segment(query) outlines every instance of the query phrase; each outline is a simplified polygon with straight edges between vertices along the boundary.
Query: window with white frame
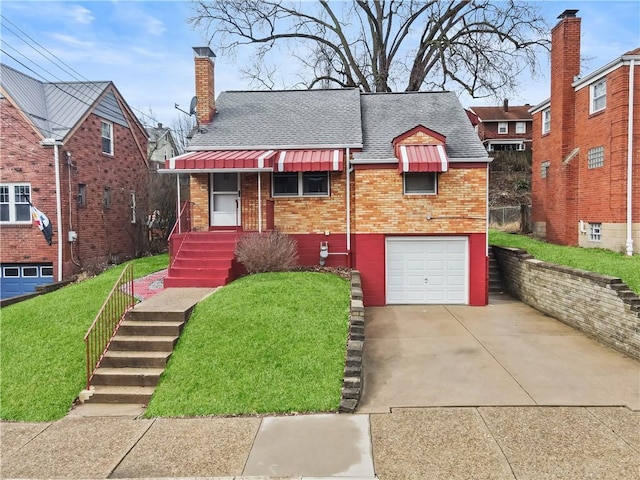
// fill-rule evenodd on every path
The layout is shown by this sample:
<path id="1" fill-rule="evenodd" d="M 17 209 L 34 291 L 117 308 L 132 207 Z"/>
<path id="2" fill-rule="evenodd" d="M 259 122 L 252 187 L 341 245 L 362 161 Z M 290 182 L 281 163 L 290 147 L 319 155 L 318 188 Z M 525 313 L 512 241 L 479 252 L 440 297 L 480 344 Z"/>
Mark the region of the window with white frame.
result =
<path id="1" fill-rule="evenodd" d="M 526 122 L 516 122 L 515 129 L 515 133 L 518 134 L 525 134 L 526 132 Z"/>
<path id="2" fill-rule="evenodd" d="M 272 192 L 274 197 L 313 196 L 329 196 L 330 191 L 329 172 L 327 171 L 312 172 L 292 172 L 274 173 L 272 179 Z"/>
<path id="3" fill-rule="evenodd" d="M 551 126 L 551 113 L 550 108 L 548 108 L 542 111 L 542 133 L 545 134 L 550 132 Z"/>
<path id="4" fill-rule="evenodd" d="M 543 161 L 541 164 L 541 170 L 540 175 L 541 173 L 541 178 L 547 178 L 550 165 L 550 162 L 548 161 Z"/>
<path id="5" fill-rule="evenodd" d="M 113 147 L 113 125 L 108 122 L 102 121 L 101 124 L 102 149 L 102 152 L 106 154 L 113 155 L 114 150 Z"/>
<path id="6" fill-rule="evenodd" d="M 31 222 L 30 199 L 30 184 L 26 183 L 9 183 L 7 184 L 0 184 L 0 223 L 8 223 L 27 224 Z"/>
<path id="7" fill-rule="evenodd" d="M 591 108 L 590 113 L 594 113 L 606 108 L 606 79 L 603 79 L 595 83 L 590 86 L 591 100 Z"/>
<path id="8" fill-rule="evenodd" d="M 508 122 L 499 122 L 498 125 L 498 134 L 508 134 Z"/>
<path id="9" fill-rule="evenodd" d="M 78 206 L 82 207 L 86 206 L 86 184 L 78 184 L 77 201 Z"/>
<path id="10" fill-rule="evenodd" d="M 588 169 L 592 169 L 604 166 L 604 146 L 598 146 L 600 147 L 595 147 L 588 150 L 587 159 Z"/>
<path id="11" fill-rule="evenodd" d="M 589 240 L 592 241 L 596 242 L 600 242 L 602 238 L 602 224 L 600 223 L 589 223 Z"/>
<path id="12" fill-rule="evenodd" d="M 437 194 L 437 176 L 436 172 L 405 172 L 403 175 L 403 192 L 407 195 L 430 194 Z"/>

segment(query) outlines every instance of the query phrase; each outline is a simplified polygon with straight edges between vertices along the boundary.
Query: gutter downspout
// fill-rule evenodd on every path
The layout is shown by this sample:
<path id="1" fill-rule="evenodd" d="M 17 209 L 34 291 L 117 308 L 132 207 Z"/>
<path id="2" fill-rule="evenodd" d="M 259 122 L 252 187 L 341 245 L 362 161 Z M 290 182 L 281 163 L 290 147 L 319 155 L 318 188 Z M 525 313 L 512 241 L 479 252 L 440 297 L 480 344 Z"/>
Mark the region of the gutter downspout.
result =
<path id="1" fill-rule="evenodd" d="M 629 87 L 628 122 L 628 133 L 627 156 L 627 226 L 626 253 L 629 257 L 633 255 L 633 239 L 632 230 L 633 226 L 632 209 L 632 195 L 633 191 L 632 187 L 633 173 L 633 126 L 634 104 L 634 73 L 635 59 L 630 59 L 629 74 Z"/>
<path id="2" fill-rule="evenodd" d="M 262 234 L 262 203 L 261 180 L 261 173 L 259 170 L 257 174 L 258 190 L 258 232 Z"/>
<path id="3" fill-rule="evenodd" d="M 181 207 L 180 186 L 180 173 L 177 173 L 176 177 L 177 199 L 176 220 L 178 224 L 178 229 L 177 233 L 182 233 L 181 224 L 181 220 L 180 216 L 181 212 Z"/>
<path id="4" fill-rule="evenodd" d="M 346 247 L 347 255 L 351 254 L 351 241 L 350 237 L 351 233 L 350 222 L 351 224 L 351 219 L 350 178 L 350 149 L 348 146 L 346 149 L 346 159 L 345 163 L 346 177 Z M 349 264 L 351 264 L 351 260 L 350 255 L 348 258 Z"/>
<path id="5" fill-rule="evenodd" d="M 62 281 L 63 272 L 62 265 L 62 231 L 61 208 L 60 180 L 59 163 L 59 152 L 58 147 L 63 145 L 62 141 L 51 138 L 47 138 L 42 141 L 43 146 L 54 146 L 54 159 L 55 179 L 56 203 L 57 242 L 58 244 L 57 255 L 57 280 L 58 282 Z"/>

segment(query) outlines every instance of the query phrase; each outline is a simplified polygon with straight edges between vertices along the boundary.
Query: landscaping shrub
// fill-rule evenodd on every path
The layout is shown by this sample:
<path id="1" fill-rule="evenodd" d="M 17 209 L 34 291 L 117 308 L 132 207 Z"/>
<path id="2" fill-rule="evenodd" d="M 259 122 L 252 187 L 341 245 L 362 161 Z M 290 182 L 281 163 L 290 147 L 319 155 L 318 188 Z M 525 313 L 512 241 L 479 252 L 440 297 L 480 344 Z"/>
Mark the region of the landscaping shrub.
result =
<path id="1" fill-rule="evenodd" d="M 276 231 L 271 231 L 264 233 L 250 233 L 241 237 L 238 242 L 235 253 L 238 261 L 244 265 L 248 273 L 257 273 L 287 271 L 293 269 L 297 264 L 298 258 L 297 245 L 294 239 L 283 233 Z"/>

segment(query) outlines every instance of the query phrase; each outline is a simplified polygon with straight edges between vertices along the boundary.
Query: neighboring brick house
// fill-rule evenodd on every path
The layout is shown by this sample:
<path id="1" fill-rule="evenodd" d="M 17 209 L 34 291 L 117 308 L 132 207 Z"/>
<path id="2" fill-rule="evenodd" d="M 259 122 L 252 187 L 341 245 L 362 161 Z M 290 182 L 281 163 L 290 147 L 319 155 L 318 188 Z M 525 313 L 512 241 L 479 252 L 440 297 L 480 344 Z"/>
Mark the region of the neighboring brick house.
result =
<path id="1" fill-rule="evenodd" d="M 213 89 L 213 53 L 207 48 L 197 48 L 195 62 L 198 127 L 185 154 L 168 160 L 164 173 L 190 173 L 191 224 L 184 224 L 189 233 L 174 233 L 171 239 L 171 265 L 165 285 L 221 285 L 233 278 L 233 234 L 226 231 L 263 231 L 275 228 L 297 239 L 301 265 L 349 266 L 361 272 L 365 304 L 430 303 L 487 304 L 487 175 L 489 159 L 455 94 L 449 92 L 361 93 L 358 89 L 222 92 L 216 101 Z M 320 256 L 323 246 L 328 250 L 326 260 Z"/>
<path id="2" fill-rule="evenodd" d="M 146 133 L 112 82 L 42 82 L 5 65 L 0 65 L 0 116 L 1 126 L 0 173 L 0 241 L 2 245 L 0 256 L 2 298 L 35 291 L 35 285 L 68 279 L 83 269 L 91 270 L 109 262 L 118 262 L 135 256 L 141 248 L 143 221 L 146 210 L 147 186 Z M 29 201 L 47 215 L 53 225 L 53 241 L 50 247 L 38 228 L 31 221 Z"/>
<path id="3" fill-rule="evenodd" d="M 501 106 L 482 106 L 470 107 L 469 117 L 476 129 L 478 135 L 488 152 L 507 151 L 531 151 L 532 117 L 528 110 L 532 107 L 528 104 L 521 106 L 510 106 L 506 98 Z"/>
<path id="4" fill-rule="evenodd" d="M 560 20 L 552 32 L 551 71 L 551 97 L 533 108 L 532 215 L 535 235 L 553 243 L 610 249 L 631 255 L 640 251 L 640 48 L 630 51 L 585 76 L 580 76 L 580 18 L 576 16 L 577 10 L 568 10 L 559 16 Z"/>
<path id="5" fill-rule="evenodd" d="M 146 130 L 148 137 L 147 152 L 151 170 L 156 170 L 163 167 L 166 160 L 182 153 L 177 145 L 171 129 L 166 127 L 162 123 L 158 123 L 156 127 L 147 127 Z"/>

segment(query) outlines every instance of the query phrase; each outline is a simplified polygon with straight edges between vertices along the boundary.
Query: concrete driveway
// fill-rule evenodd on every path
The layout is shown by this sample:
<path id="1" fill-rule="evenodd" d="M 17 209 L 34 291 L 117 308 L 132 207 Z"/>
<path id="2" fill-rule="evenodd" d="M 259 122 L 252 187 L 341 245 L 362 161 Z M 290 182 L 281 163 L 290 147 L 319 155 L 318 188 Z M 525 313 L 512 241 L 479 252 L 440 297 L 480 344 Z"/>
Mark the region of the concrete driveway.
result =
<path id="1" fill-rule="evenodd" d="M 509 297 L 493 297 L 488 307 L 450 306 L 391 306 L 366 308 L 365 316 L 364 389 L 358 413 L 382 413 L 396 407 L 511 406 L 624 406 L 640 411 L 640 363 L 586 336 L 580 332 Z"/>

